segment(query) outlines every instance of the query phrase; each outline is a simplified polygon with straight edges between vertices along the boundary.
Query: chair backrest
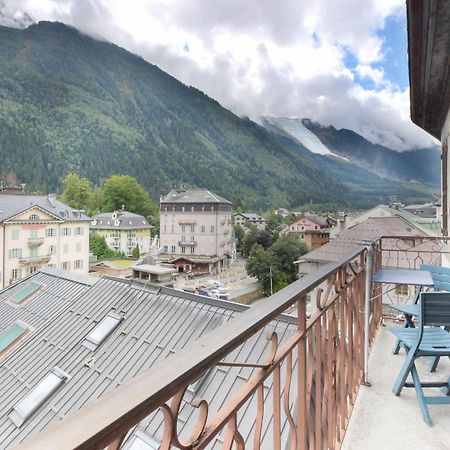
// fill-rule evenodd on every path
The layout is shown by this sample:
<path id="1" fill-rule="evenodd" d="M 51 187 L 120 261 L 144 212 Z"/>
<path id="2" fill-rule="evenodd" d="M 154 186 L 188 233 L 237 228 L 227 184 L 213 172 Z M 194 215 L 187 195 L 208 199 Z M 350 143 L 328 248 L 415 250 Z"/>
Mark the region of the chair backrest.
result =
<path id="1" fill-rule="evenodd" d="M 419 303 L 421 312 L 420 319 L 421 327 L 426 326 L 450 326 L 450 293 L 442 292 L 425 292 L 420 295 Z"/>
<path id="2" fill-rule="evenodd" d="M 442 291 L 446 291 L 450 292 L 450 268 L 446 268 L 441 266 L 431 265 L 421 265 L 420 270 L 429 271 L 433 280 L 434 284 L 434 289 Z"/>

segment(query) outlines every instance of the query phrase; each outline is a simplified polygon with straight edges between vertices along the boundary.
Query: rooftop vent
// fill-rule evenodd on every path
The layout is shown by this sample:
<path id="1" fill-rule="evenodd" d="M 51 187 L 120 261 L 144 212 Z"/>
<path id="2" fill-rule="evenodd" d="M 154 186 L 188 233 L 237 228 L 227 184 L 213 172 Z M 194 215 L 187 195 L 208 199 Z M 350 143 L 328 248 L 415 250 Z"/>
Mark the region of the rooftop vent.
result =
<path id="1" fill-rule="evenodd" d="M 38 384 L 15 405 L 8 415 L 17 427 L 19 427 L 25 422 L 48 400 L 55 394 L 62 385 L 70 379 L 70 376 L 62 370 L 57 367 L 53 367 L 50 371 Z"/>

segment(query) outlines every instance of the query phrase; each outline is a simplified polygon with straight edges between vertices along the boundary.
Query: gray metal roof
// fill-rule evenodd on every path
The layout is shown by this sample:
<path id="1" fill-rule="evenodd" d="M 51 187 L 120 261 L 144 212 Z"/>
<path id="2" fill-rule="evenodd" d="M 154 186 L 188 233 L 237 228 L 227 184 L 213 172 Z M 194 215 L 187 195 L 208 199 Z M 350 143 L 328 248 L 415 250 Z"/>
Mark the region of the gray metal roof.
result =
<path id="1" fill-rule="evenodd" d="M 24 344 L 0 363 L 0 448 L 11 448 L 31 434 L 37 433 L 49 424 L 78 409 L 152 367 L 182 348 L 189 342 L 224 324 L 248 307 L 230 302 L 198 296 L 169 289 L 152 286 L 145 287 L 125 280 L 102 278 L 76 299 L 46 327 L 37 332 Z M 20 398 L 32 389 L 55 365 L 71 376 L 70 380 L 26 422 L 19 428 L 8 418 L 8 413 Z M 224 398 L 241 387 L 252 373 L 254 369 L 215 367 L 205 378 L 195 396 L 201 396 L 209 402 L 211 411 L 215 411 L 222 403 Z M 260 361 L 267 356 L 270 343 L 265 338 L 268 331 L 277 330 L 281 343 L 295 332 L 295 319 L 284 316 L 272 322 L 256 336 L 237 348 L 227 359 L 233 361 Z M 120 325 L 96 351 L 91 351 L 80 343 L 102 318 L 111 311 L 125 317 Z M 193 395 L 187 391 L 181 412 L 179 426 L 183 433 L 195 423 L 197 413 L 192 405 Z M 240 412 L 240 430 L 247 438 L 254 426 L 256 411 L 255 401 L 251 400 Z M 145 428 L 157 441 L 161 436 L 161 422 L 159 416 L 153 415 L 141 422 L 140 428 Z M 264 425 L 264 448 L 271 447 L 271 427 L 266 419 Z M 283 442 L 287 440 L 287 425 L 283 425 Z M 271 381 L 267 381 L 264 386 L 267 394 L 271 388 Z M 295 386 L 292 386 L 291 399 L 295 398 Z M 218 444 L 217 439 L 210 447 L 215 448 Z M 270 403 L 271 395 L 266 400 Z"/>
<path id="2" fill-rule="evenodd" d="M 11 218 L 24 211 L 36 206 L 51 214 L 57 218 L 64 221 L 88 221 L 91 219 L 85 213 L 74 209 L 53 197 L 42 195 L 33 195 L 19 194 L 19 195 L 0 193 L 0 222 Z"/>
<path id="3" fill-rule="evenodd" d="M 175 189 L 169 192 L 165 197 L 162 197 L 160 202 L 161 204 L 168 203 L 185 203 L 190 204 L 194 203 L 219 204 L 226 204 L 231 205 L 231 202 L 218 195 L 213 193 L 206 189 L 175 190 Z"/>
<path id="4" fill-rule="evenodd" d="M 108 212 L 95 215 L 92 219 L 91 226 L 90 224 L 91 229 L 123 229 L 127 230 L 134 229 L 148 229 L 153 228 L 148 223 L 144 216 L 125 211 L 116 211 L 114 212 Z"/>
<path id="5" fill-rule="evenodd" d="M 33 331 L 28 335 L 28 339 L 54 318 L 59 313 L 74 301 L 94 283 L 96 279 L 86 276 L 78 276 L 62 270 L 47 268 L 43 268 L 41 271 L 17 282 L 0 292 L 0 333 L 18 320 L 23 322 L 32 327 Z M 42 285 L 30 301 L 25 301 L 23 305 L 19 307 L 15 307 L 8 303 L 8 300 L 16 293 L 28 285 L 30 281 Z M 0 361 L 6 358 L 6 354 L 4 357 L 0 357 Z"/>

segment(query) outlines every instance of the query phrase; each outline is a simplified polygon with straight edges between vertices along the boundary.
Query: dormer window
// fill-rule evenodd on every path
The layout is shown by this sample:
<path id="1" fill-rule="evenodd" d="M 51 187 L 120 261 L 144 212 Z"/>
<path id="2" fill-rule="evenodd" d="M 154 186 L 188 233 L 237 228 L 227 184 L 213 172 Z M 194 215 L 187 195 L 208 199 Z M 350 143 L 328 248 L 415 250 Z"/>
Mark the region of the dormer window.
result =
<path id="1" fill-rule="evenodd" d="M 17 427 L 19 427 L 25 422 L 47 401 L 70 379 L 70 376 L 62 370 L 57 367 L 53 367 L 47 375 L 27 394 L 15 405 L 8 415 Z"/>
<path id="2" fill-rule="evenodd" d="M 123 319 L 122 317 L 110 312 L 101 320 L 97 324 L 87 337 L 83 340 L 82 345 L 93 351 L 95 351 L 114 331 L 120 324 Z"/>

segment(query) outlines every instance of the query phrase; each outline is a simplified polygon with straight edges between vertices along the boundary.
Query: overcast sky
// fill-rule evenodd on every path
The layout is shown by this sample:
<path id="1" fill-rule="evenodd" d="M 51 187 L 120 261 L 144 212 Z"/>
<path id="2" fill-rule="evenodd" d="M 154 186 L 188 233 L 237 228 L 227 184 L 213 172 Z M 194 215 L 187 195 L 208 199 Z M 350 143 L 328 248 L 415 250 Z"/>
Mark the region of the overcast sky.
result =
<path id="1" fill-rule="evenodd" d="M 403 0 L 108 0 L 0 0 L 0 24 L 23 27 L 32 21 L 57 20 L 70 24 L 88 34 L 108 40 L 142 56 L 186 84 L 195 86 L 240 115 L 247 115 L 256 120 L 261 116 L 306 117 L 327 125 L 352 129 L 374 142 L 398 149 L 406 149 L 429 146 L 438 143 L 409 120 L 409 101 L 405 4 Z"/>

